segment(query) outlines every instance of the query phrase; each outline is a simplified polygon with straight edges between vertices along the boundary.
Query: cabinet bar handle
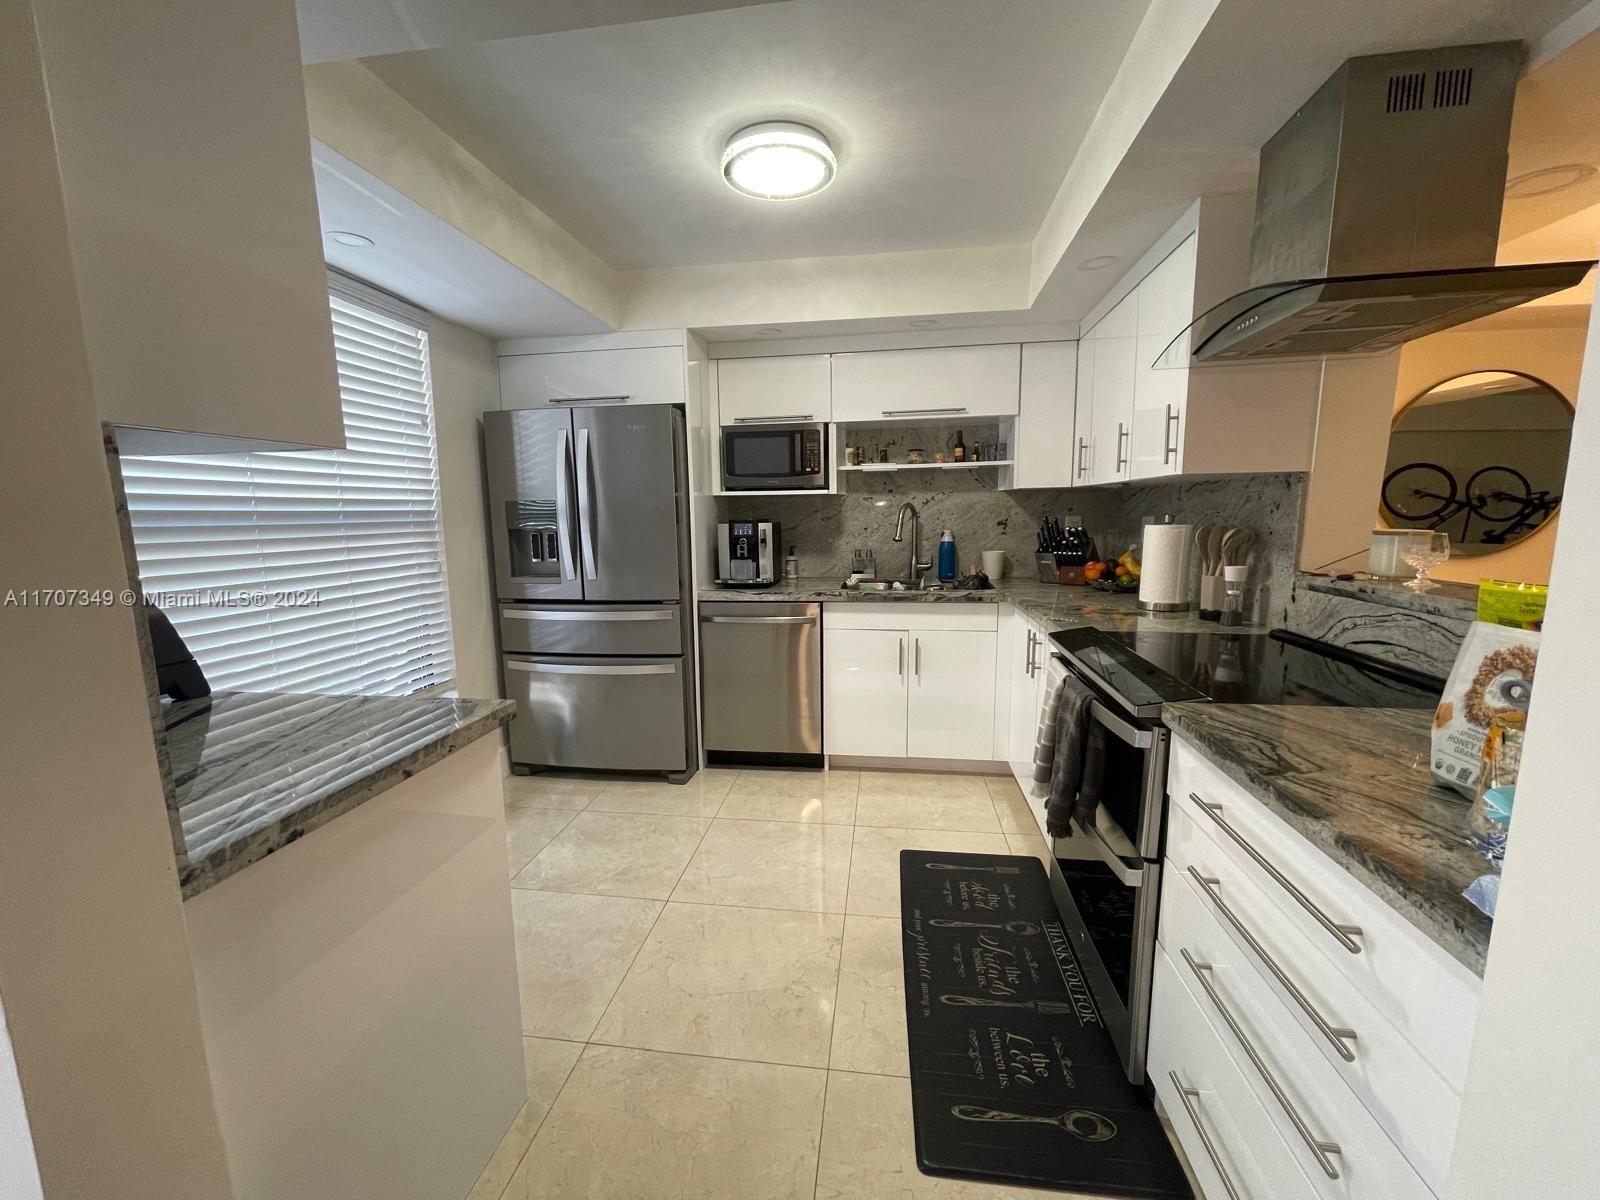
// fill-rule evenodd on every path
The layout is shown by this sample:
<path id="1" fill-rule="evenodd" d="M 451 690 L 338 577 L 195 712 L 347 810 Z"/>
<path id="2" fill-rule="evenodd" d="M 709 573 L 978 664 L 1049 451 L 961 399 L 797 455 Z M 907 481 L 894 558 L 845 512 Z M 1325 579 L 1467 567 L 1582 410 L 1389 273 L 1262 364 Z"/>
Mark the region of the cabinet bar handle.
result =
<path id="1" fill-rule="evenodd" d="M 1318 1030 L 1345 1062 L 1354 1063 L 1356 1054 L 1344 1042 L 1358 1040 L 1355 1031 L 1347 1028 L 1334 1026 L 1324 1018 L 1298 986 L 1294 983 L 1221 897 L 1217 890 L 1218 880 L 1202 876 L 1191 865 L 1187 871 L 1225 918 Z"/>
<path id="2" fill-rule="evenodd" d="M 809 421 L 813 420 L 813 413 L 773 416 L 753 416 L 737 417 L 733 418 L 733 424 L 746 424 L 796 422 Z"/>
<path id="3" fill-rule="evenodd" d="M 1086 473 L 1087 469 L 1084 462 L 1085 453 L 1087 449 L 1087 440 L 1081 436 L 1078 440 L 1077 471 L 1077 477 L 1082 478 Z"/>
<path id="4" fill-rule="evenodd" d="M 1031 678 L 1035 673 L 1034 650 L 1037 640 L 1037 633 L 1029 628 L 1025 658 L 1025 673 Z"/>
<path id="5" fill-rule="evenodd" d="M 920 683 L 920 638 L 914 638 L 914 674 Z"/>
<path id="6" fill-rule="evenodd" d="M 1128 458 L 1124 450 L 1124 444 L 1129 440 L 1128 432 L 1124 423 L 1118 422 L 1117 460 L 1116 469 L 1120 473 L 1128 464 Z"/>
<path id="7" fill-rule="evenodd" d="M 897 638 L 898 655 L 897 676 L 903 680 L 905 672 L 905 638 Z"/>
<path id="8" fill-rule="evenodd" d="M 942 415 L 956 415 L 968 413 L 968 407 L 925 408 L 896 410 L 882 410 L 882 415 L 886 417 L 897 416 Z"/>
<path id="9" fill-rule="evenodd" d="M 1168 465 L 1177 455 L 1178 449 L 1173 432 L 1179 418 L 1179 414 L 1175 412 L 1172 406 L 1167 404 L 1164 431 L 1163 465 Z"/>
<path id="10" fill-rule="evenodd" d="M 1222 1002 L 1209 977 L 1213 967 L 1209 964 L 1197 963 L 1186 949 L 1180 949 L 1180 953 L 1206 994 L 1226 1023 L 1324 1173 L 1332 1181 L 1341 1177 L 1330 1156 L 1342 1153 L 1339 1145 L 1319 1138 L 1313 1133 L 1230 1011 Z"/>
<path id="11" fill-rule="evenodd" d="M 1217 1174 L 1230 1200 L 1242 1200 L 1226 1170 L 1214 1143 L 1201 1122 L 1198 1103 L 1201 1094 L 1198 1090 L 1185 1086 L 1175 1071 L 1169 1071 L 1169 1077 L 1201 1141 L 1203 1147 Z"/>
<path id="12" fill-rule="evenodd" d="M 1259 852 L 1231 825 L 1221 815 L 1223 805 L 1207 802 L 1191 790 L 1189 799 L 1213 821 L 1264 870 L 1308 913 L 1351 954 L 1360 954 L 1363 947 L 1353 939 L 1363 935 L 1360 926 L 1336 923 L 1316 904 L 1275 866 Z"/>
<path id="13" fill-rule="evenodd" d="M 625 403 L 632 398 L 631 394 L 623 394 L 619 395 L 609 395 L 578 397 L 547 397 L 547 402 L 554 405 L 564 405 L 590 403 Z"/>

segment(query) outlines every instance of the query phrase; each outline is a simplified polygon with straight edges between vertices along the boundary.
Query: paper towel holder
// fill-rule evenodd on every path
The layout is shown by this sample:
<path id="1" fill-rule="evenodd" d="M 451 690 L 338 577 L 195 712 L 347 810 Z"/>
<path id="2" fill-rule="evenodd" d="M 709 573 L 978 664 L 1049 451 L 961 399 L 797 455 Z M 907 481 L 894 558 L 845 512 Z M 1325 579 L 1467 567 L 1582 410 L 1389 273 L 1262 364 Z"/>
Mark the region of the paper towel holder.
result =
<path id="1" fill-rule="evenodd" d="M 1188 611 L 1191 605 L 1189 594 L 1190 556 L 1194 527 L 1184 524 L 1174 524 L 1170 515 L 1161 522 L 1149 522 L 1144 524 L 1140 582 L 1137 605 L 1140 611 L 1152 614 L 1175 614 Z"/>

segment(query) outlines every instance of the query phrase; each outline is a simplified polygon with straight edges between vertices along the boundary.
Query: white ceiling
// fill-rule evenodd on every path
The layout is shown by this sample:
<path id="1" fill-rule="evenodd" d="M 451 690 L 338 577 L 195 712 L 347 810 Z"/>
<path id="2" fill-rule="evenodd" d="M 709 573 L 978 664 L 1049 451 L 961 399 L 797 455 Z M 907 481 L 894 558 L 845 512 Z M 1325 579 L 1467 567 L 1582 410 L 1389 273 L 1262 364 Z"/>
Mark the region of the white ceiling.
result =
<path id="1" fill-rule="evenodd" d="M 1146 8 L 1146 0 L 793 0 L 702 14 L 368 59 L 367 65 L 488 166 L 617 270 L 1019 243 L 1031 240 Z M 746 123 L 788 117 L 816 125 L 832 138 L 841 161 L 836 183 L 818 196 L 778 204 L 739 196 L 721 181 L 717 160 L 725 136 Z"/>
<path id="2" fill-rule="evenodd" d="M 445 318 L 498 338 L 522 335 L 532 330 L 550 334 L 596 333 L 610 330 L 607 324 L 327 147 L 313 142 L 313 166 L 327 263 Z M 340 245 L 326 236 L 333 231 L 355 232 L 373 240 L 374 246 L 354 248 Z"/>

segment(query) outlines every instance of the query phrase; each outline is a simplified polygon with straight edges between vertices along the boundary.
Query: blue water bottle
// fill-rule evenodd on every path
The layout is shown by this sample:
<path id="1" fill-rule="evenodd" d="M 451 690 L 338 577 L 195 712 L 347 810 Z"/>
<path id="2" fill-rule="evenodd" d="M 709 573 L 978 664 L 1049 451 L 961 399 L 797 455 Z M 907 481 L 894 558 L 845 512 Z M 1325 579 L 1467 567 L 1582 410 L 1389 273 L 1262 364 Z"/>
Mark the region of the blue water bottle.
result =
<path id="1" fill-rule="evenodd" d="M 937 574 L 940 580 L 953 580 L 956 575 L 957 554 L 955 540 L 951 531 L 945 528 L 938 543 Z"/>

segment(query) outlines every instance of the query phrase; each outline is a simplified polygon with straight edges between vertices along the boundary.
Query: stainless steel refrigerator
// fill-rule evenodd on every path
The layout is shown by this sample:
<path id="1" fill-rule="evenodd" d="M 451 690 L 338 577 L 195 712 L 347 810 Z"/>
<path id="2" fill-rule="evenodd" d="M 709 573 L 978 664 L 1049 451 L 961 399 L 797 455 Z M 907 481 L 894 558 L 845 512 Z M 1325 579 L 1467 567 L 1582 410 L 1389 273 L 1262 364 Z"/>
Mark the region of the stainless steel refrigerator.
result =
<path id="1" fill-rule="evenodd" d="M 509 729 L 511 759 L 515 769 L 546 767 L 662 772 L 681 782 L 696 771 L 693 664 L 686 592 L 690 580 L 684 414 L 668 405 L 489 411 L 482 419 L 504 693 L 518 705 Z"/>

